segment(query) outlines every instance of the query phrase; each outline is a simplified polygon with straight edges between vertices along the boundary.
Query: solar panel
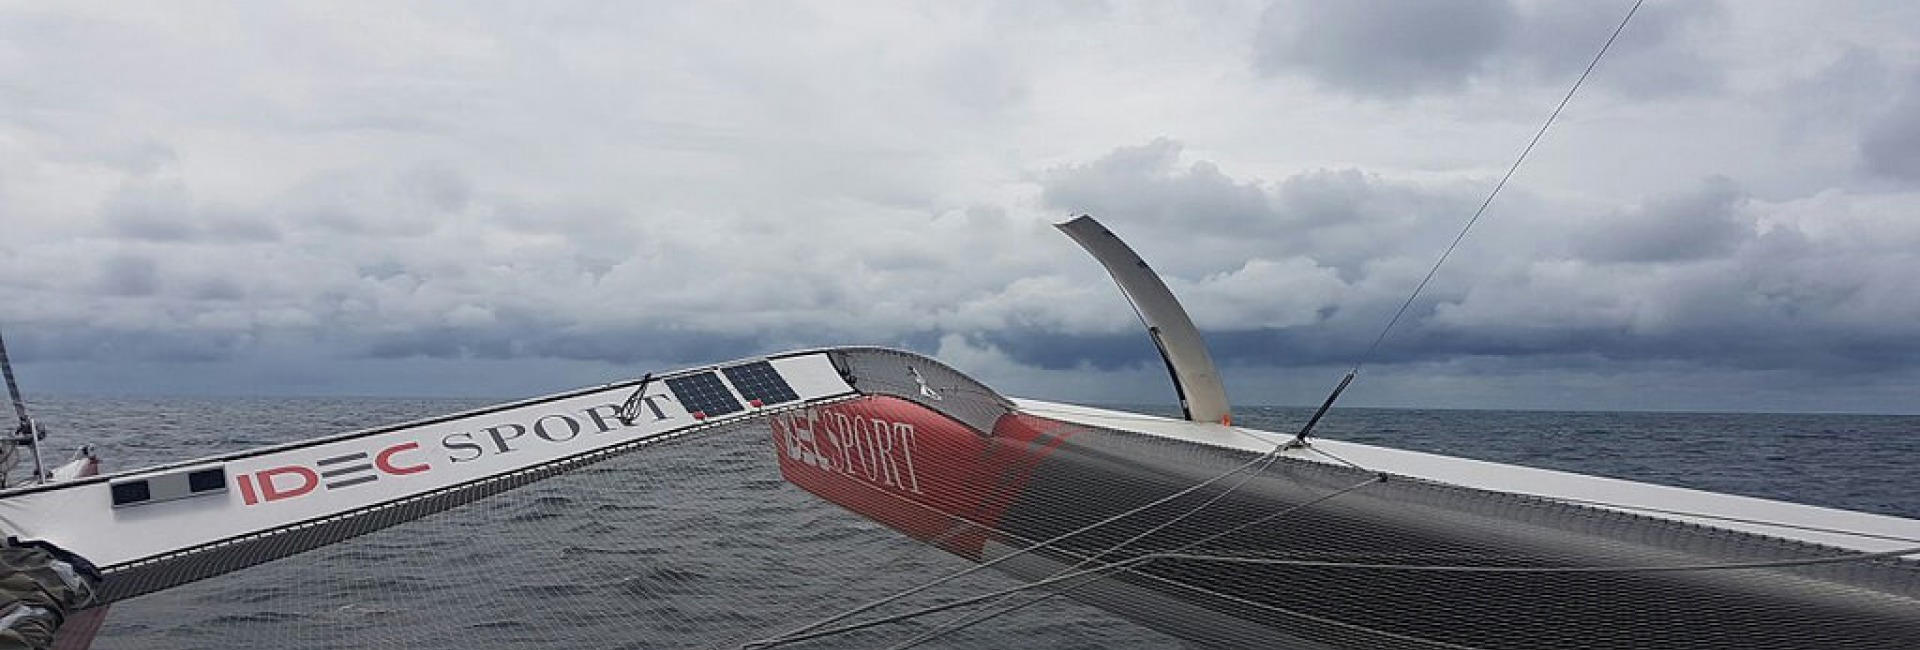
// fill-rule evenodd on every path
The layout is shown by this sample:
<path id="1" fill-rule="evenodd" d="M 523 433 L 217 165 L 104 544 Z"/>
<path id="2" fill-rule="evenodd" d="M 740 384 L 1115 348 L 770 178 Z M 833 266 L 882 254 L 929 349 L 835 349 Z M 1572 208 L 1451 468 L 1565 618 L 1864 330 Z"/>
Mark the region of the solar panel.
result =
<path id="1" fill-rule="evenodd" d="M 798 395 L 767 361 L 756 362 L 721 369 L 727 379 L 741 395 L 756 407 L 795 401 L 799 399 Z"/>
<path id="2" fill-rule="evenodd" d="M 708 371 L 694 374 L 666 379 L 665 383 L 688 412 L 696 419 L 704 419 L 741 411 L 743 407 L 717 376 Z"/>

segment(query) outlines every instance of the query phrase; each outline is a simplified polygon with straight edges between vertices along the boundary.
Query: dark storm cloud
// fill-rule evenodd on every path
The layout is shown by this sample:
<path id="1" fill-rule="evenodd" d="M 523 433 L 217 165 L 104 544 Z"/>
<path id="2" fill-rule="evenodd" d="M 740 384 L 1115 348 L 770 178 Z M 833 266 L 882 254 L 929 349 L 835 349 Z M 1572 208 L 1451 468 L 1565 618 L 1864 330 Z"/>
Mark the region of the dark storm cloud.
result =
<path id="1" fill-rule="evenodd" d="M 1117 292 L 1050 223 L 1083 211 L 1100 217 L 1165 275 L 1232 369 L 1273 376 L 1354 359 L 1480 202 L 1523 138 L 1590 58 L 1632 0 L 1111 3 L 801 3 L 610 5 L 552 13 L 395 4 L 376 16 L 349 6 L 294 12 L 48 3 L 0 19 L 0 143 L 0 305 L 25 305 L 0 320 L 35 333 L 24 349 L 95 368 L 111 382 L 122 359 L 210 360 L 226 391 L 274 390 L 274 369 L 383 390 L 461 391 L 536 367 L 577 369 L 531 391 L 604 380 L 607 360 L 664 367 L 827 343 L 902 345 L 981 364 L 1014 388 L 1102 397 L 1112 377 L 1158 375 L 1158 359 Z M 1913 3 L 1814 5 L 1663 0 L 1646 4 L 1567 114 L 1376 357 L 1412 374 L 1437 366 L 1471 368 L 1459 396 L 1520 384 L 1531 368 L 1627 362 L 1685 379 L 1694 368 L 1866 368 L 1905 361 L 1920 310 L 1909 289 L 1918 249 L 1914 99 L 1898 100 L 1914 62 Z M 170 365 L 153 360 L 134 389 L 171 390 Z"/>
<path id="2" fill-rule="evenodd" d="M 1687 189 L 1600 211 L 1583 210 L 1515 193 L 1494 221 L 1477 230 L 1369 360 L 1381 364 L 1439 363 L 1461 358 L 1524 360 L 1542 369 L 1603 360 L 1744 371 L 1794 368 L 1828 373 L 1893 371 L 1912 366 L 1920 328 L 1909 323 L 1904 302 L 1886 296 L 1912 264 L 1896 242 L 1848 237 L 1849 225 L 1881 218 L 1876 214 L 1849 215 L 1843 206 L 1809 206 L 1805 222 L 1781 205 L 1760 206 L 1737 181 L 1715 175 Z M 1043 196 L 1065 210 L 1093 204 L 1116 231 L 1152 249 L 1160 238 L 1179 238 L 1175 260 L 1154 259 L 1197 318 L 1221 363 L 1244 367 L 1341 365 L 1355 362 L 1474 204 L 1474 185 L 1429 187 L 1351 169 L 1302 172 L 1272 183 L 1231 177 L 1206 162 L 1183 163 L 1178 143 L 1162 140 L 1146 146 L 1124 148 L 1087 164 L 1062 168 L 1050 177 Z M 973 336 L 977 346 L 996 348 L 1012 360 L 1039 368 L 1111 370 L 1154 366 L 1158 359 L 1143 337 L 1132 331 L 1080 332 L 1014 327 Z M 1292 264 L 1199 269 L 1167 274 L 1185 258 L 1246 260 L 1293 259 Z M 1301 301 L 1278 313 L 1259 308 L 1292 297 Z M 1193 235 L 1208 229 L 1233 232 L 1231 241 Z M 1313 284 L 1291 284 L 1330 268 L 1338 272 Z M 1213 209 L 1235 215 L 1196 229 Z"/>
<path id="3" fill-rule="evenodd" d="M 92 325 L 49 326 L 45 323 L 10 323 L 6 333 L 10 354 L 19 359 L 28 359 L 38 362 L 59 361 L 194 363 L 214 362 L 236 359 L 252 349 L 253 341 L 249 333 L 199 330 L 184 328 L 132 328 Z"/>
<path id="4" fill-rule="evenodd" d="M 1719 88 L 1725 79 L 1721 67 L 1704 56 L 1700 42 L 1713 37 L 1712 31 L 1720 27 L 1724 12 L 1716 1 L 1650 3 L 1641 7 L 1608 52 L 1594 82 L 1633 97 L 1657 97 L 1698 93 Z M 1508 54 L 1542 81 L 1569 82 L 1585 68 L 1622 18 L 1629 3 L 1591 2 L 1543 2 L 1528 6 Z"/>
<path id="5" fill-rule="evenodd" d="M 1505 369 L 1583 368 L 1606 362 L 1646 362 L 1678 368 L 1749 370 L 1797 369 L 1826 374 L 1901 372 L 1920 363 L 1920 333 L 1869 333 L 1792 328 L 1776 322 L 1726 326 L 1654 335 L 1639 334 L 1613 327 L 1447 331 L 1424 321 L 1424 314 L 1401 326 L 1369 357 L 1365 349 L 1379 326 L 1341 328 L 1326 324 L 1301 327 L 1204 331 L 1212 356 L 1222 367 L 1281 368 L 1348 366 L 1364 359 L 1369 366 L 1388 366 L 1481 358 L 1506 360 Z M 992 346 L 1019 363 L 1049 370 L 1159 368 L 1162 362 L 1144 331 L 1073 335 L 1037 330 L 1008 330 L 976 334 L 974 342 Z"/>
<path id="6" fill-rule="evenodd" d="M 1265 75 L 1300 73 L 1333 90 L 1357 96 L 1392 99 L 1464 89 L 1479 78 L 1492 75 L 1521 75 L 1544 80 L 1567 81 L 1584 68 L 1625 12 L 1625 4 L 1592 2 L 1542 3 L 1519 6 L 1508 0 L 1367 0 L 1343 2 L 1280 0 L 1267 7 L 1254 40 L 1254 69 Z M 1720 86 L 1722 74 L 1693 44 L 1698 30 L 1713 25 L 1720 13 L 1716 3 L 1690 2 L 1644 6 L 1616 44 L 1600 82 L 1632 96 L 1659 96 L 1697 92 Z"/>
<path id="7" fill-rule="evenodd" d="M 154 260 L 148 257 L 131 254 L 119 254 L 100 261 L 98 290 L 106 295 L 124 297 L 147 297 L 158 293 L 161 285 L 158 266 Z"/>
<path id="8" fill-rule="evenodd" d="M 1576 251 L 1583 259 L 1602 262 L 1676 262 L 1723 256 L 1730 253 L 1741 243 L 1755 236 L 1752 222 L 1741 217 L 1737 212 L 1747 196 L 1731 179 L 1717 177 L 1708 180 L 1695 192 L 1653 200 L 1644 206 L 1610 215 L 1595 226 L 1586 229 L 1575 243 Z"/>
<path id="9" fill-rule="evenodd" d="M 1867 127 L 1860 135 L 1860 152 L 1866 169 L 1875 174 L 1920 185 L 1920 73 L 1910 76 L 1905 92 L 1885 113 Z"/>
<path id="10" fill-rule="evenodd" d="M 1510 37 L 1519 16 L 1505 0 L 1358 0 L 1346 2 L 1276 2 L 1263 14 L 1255 43 L 1255 67 L 1264 75 L 1297 70 L 1330 87 L 1365 96 L 1400 97 L 1433 90 L 1452 90 L 1462 87 Z"/>
<path id="11" fill-rule="evenodd" d="M 212 277 L 195 282 L 190 286 L 188 296 L 195 300 L 234 301 L 246 298 L 246 291 L 238 282 L 228 277 Z"/>

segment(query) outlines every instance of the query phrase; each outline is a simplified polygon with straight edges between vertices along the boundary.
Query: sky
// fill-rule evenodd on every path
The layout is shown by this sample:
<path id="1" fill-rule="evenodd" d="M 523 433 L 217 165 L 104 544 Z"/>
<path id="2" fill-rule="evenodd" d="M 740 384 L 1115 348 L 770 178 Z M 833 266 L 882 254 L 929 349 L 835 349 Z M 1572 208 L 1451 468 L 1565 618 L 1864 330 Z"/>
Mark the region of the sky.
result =
<path id="1" fill-rule="evenodd" d="M 1316 405 L 1349 366 L 1365 362 L 1344 406 L 1920 413 L 1920 108 L 1920 3 L 1648 1 L 1514 178 L 1376 352 L 1364 352 L 1597 51 L 1631 3 L 1482 0 L 833 2 L 315 3 L 0 3 L 0 325 L 28 393 L 520 397 L 699 364 L 824 344 L 881 344 L 930 353 L 1012 395 L 1102 403 L 1171 403 L 1165 371 L 1129 307 L 1096 264 L 1051 224 L 1094 214 L 1154 264 L 1206 334 L 1236 404 Z"/>

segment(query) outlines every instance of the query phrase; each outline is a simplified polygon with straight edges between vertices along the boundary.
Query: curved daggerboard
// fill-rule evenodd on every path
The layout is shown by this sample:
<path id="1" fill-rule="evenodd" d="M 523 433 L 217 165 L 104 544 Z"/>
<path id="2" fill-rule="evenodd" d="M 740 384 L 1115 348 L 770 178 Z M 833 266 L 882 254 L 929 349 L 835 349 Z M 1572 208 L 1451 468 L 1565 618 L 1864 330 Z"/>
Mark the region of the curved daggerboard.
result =
<path id="1" fill-rule="evenodd" d="M 1188 419 L 1199 422 L 1231 424 L 1230 408 L 1221 379 L 1203 339 L 1190 317 L 1159 276 L 1126 244 L 1092 217 L 1084 215 L 1055 226 L 1081 245 L 1103 265 L 1136 309 L 1167 366 Z"/>

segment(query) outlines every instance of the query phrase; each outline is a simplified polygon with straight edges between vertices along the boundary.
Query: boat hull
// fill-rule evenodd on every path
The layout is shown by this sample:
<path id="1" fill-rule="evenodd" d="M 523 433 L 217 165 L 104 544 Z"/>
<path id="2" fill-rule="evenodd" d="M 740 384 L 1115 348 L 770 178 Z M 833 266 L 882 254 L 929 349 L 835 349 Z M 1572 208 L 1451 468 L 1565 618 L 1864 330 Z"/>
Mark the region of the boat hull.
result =
<path id="1" fill-rule="evenodd" d="M 1053 583 L 1035 595 L 1060 592 L 1193 642 L 1220 647 L 1375 648 L 1518 648 L 1576 646 L 1701 648 L 1920 647 L 1920 569 L 1900 561 L 1840 563 L 1760 570 L 1639 571 L 1647 567 L 1793 561 L 1846 555 L 1842 550 L 1297 459 L 1266 461 L 1253 452 L 1069 422 L 1009 409 L 982 427 L 949 415 L 952 405 L 900 396 L 871 395 L 774 418 L 772 430 L 783 474 L 789 482 L 921 541 L 1029 581 L 1057 580 L 1070 572 L 1109 568 Z"/>

